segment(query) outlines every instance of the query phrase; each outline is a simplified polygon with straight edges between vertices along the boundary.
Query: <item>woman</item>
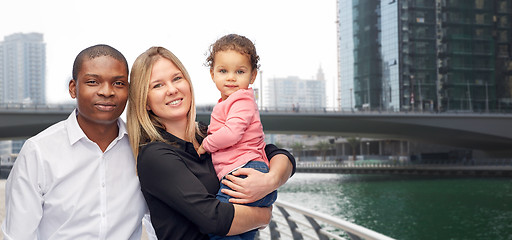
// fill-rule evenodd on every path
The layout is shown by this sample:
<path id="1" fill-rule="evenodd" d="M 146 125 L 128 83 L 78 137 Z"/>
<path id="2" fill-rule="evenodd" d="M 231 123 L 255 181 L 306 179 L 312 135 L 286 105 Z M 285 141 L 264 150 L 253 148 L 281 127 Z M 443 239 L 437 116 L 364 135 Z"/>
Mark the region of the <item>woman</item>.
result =
<path id="1" fill-rule="evenodd" d="M 189 75 L 180 61 L 167 49 L 160 47 L 152 47 L 138 57 L 132 67 L 130 78 L 130 93 L 127 117 L 128 131 L 133 152 L 137 159 L 137 168 L 142 191 L 150 210 L 152 223 L 159 239 L 208 239 L 208 234 L 223 235 L 236 235 L 266 225 L 271 218 L 271 209 L 253 207 L 221 202 L 215 198 L 219 185 L 209 154 L 198 156 L 196 151 L 203 139 L 206 127 L 195 122 L 195 107 L 193 90 Z M 279 149 L 273 145 L 268 145 L 265 150 L 270 161 L 270 171 L 266 174 L 250 169 L 239 169 L 233 175 L 248 175 L 245 179 L 230 176 L 225 184 L 236 191 L 225 191 L 236 199 L 232 203 L 245 203 L 254 201 L 271 192 L 284 183 L 293 172 L 295 161 L 287 151 Z"/>

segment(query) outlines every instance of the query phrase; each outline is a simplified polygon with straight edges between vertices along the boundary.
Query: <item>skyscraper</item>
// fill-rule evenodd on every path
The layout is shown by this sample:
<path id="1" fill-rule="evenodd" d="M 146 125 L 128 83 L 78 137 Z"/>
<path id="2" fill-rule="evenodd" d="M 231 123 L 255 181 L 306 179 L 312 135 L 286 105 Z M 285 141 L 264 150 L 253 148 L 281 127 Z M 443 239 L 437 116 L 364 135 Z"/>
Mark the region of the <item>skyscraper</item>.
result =
<path id="1" fill-rule="evenodd" d="M 288 109 L 293 110 L 301 109 L 318 110 L 322 109 L 326 107 L 325 79 L 323 71 L 320 67 L 315 78 L 317 79 L 301 79 L 295 76 L 290 76 L 286 78 L 272 78 L 268 80 L 268 88 L 266 91 L 265 107 L 276 109 L 283 111 Z"/>
<path id="2" fill-rule="evenodd" d="M 45 88 L 46 50 L 46 46 L 43 40 L 43 35 L 39 33 L 17 33 L 5 37 L 3 42 L 0 42 L 0 104 L 20 103 L 27 104 L 46 104 Z M 25 140 L 8 140 L 0 143 L 0 155 L 18 154 Z"/>
<path id="3" fill-rule="evenodd" d="M 17 33 L 5 37 L 3 42 L 0 42 L 0 103 L 22 103 L 45 104 L 46 100 L 45 91 L 45 80 L 46 46 L 43 40 L 43 35 L 39 33 Z"/>
<path id="4" fill-rule="evenodd" d="M 506 0 L 348 0 L 338 0 L 338 42 L 340 70 L 340 83 L 339 91 L 342 108 L 352 107 L 400 111 L 425 111 L 512 111 L 512 59 L 511 55 L 512 25 L 512 0 Z"/>

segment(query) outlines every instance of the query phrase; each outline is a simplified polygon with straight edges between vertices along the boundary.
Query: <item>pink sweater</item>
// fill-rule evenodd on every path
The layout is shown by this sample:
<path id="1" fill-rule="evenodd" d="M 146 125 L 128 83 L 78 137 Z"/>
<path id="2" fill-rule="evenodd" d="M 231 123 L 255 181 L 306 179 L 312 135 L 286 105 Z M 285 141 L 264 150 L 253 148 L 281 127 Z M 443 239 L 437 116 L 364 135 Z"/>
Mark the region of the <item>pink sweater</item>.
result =
<path id="1" fill-rule="evenodd" d="M 268 164 L 264 148 L 265 148 L 264 135 L 257 105 L 255 101 L 253 90 L 250 88 L 246 90 L 241 89 L 233 93 L 224 101 L 220 100 L 213 110 L 211 116 L 210 124 L 208 130 L 208 136 L 203 140 L 202 145 L 204 149 L 212 154 L 212 161 L 218 177 L 220 179 L 228 173 L 252 160 L 263 161 Z"/>

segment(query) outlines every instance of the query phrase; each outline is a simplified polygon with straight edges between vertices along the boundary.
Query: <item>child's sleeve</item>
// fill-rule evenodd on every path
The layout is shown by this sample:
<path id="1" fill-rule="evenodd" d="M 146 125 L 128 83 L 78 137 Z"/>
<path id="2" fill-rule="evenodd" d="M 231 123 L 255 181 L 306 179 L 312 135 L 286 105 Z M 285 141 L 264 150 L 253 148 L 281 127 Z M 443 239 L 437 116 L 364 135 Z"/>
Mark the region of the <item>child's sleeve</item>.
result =
<path id="1" fill-rule="evenodd" d="M 233 146 L 241 140 L 245 131 L 251 123 L 255 114 L 257 114 L 257 110 L 254 103 L 254 100 L 248 96 L 243 95 L 234 100 L 228 107 L 227 115 L 225 124 L 219 129 L 206 137 L 203 141 L 203 148 L 210 153 Z"/>

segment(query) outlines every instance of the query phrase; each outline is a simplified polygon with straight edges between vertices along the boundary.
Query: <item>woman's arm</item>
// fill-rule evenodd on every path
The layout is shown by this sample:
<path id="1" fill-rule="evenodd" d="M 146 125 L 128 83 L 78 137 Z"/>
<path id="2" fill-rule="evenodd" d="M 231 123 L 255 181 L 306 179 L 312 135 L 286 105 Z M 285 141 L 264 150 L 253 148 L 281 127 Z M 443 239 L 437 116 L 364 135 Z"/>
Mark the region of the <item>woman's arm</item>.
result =
<path id="1" fill-rule="evenodd" d="M 295 158 L 286 150 L 277 148 L 275 145 L 269 144 L 265 149 L 270 161 L 270 169 L 268 173 L 263 173 L 250 168 L 241 168 L 232 173 L 234 175 L 225 175 L 228 180 L 224 180 L 221 182 L 234 190 L 222 189 L 223 192 L 233 197 L 230 200 L 231 203 L 244 204 L 250 203 L 262 198 L 282 185 L 292 176 L 295 171 Z M 247 178 L 239 178 L 238 175 L 247 175 Z"/>
<path id="2" fill-rule="evenodd" d="M 266 225 L 270 222 L 271 217 L 272 207 L 251 207 L 240 205 L 234 204 L 235 211 L 234 218 L 230 229 L 227 235 L 237 235 L 248 231 L 254 229 L 259 228 Z"/>

